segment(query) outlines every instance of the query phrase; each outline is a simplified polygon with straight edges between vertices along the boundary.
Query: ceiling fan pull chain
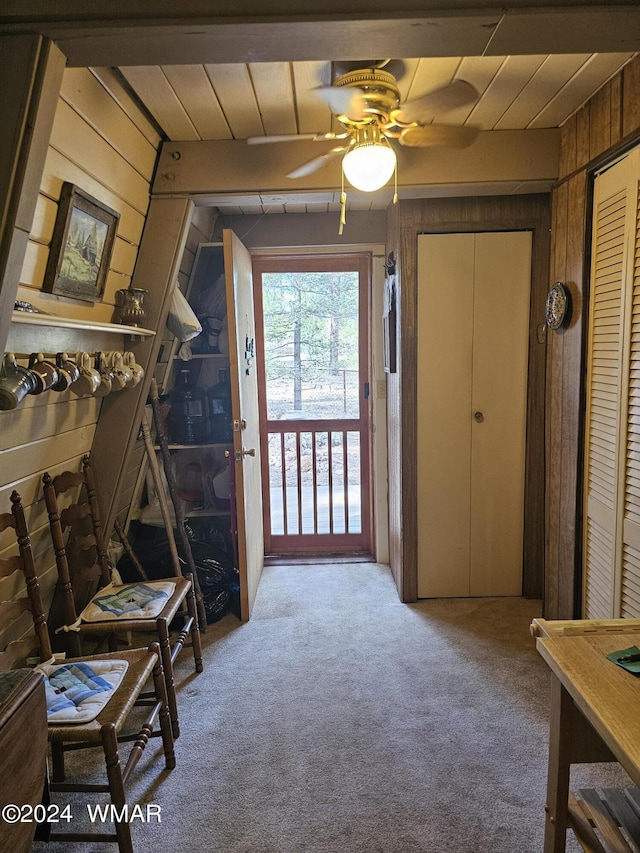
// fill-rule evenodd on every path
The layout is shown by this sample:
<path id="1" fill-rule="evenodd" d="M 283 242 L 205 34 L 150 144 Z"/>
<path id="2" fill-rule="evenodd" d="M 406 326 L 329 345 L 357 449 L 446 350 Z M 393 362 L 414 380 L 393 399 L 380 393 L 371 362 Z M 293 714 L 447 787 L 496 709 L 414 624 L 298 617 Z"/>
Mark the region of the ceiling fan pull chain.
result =
<path id="1" fill-rule="evenodd" d="M 340 222 L 338 235 L 341 236 L 343 232 L 344 225 L 346 224 L 346 194 L 344 186 L 344 171 L 345 170 L 341 169 L 341 195 L 340 202 L 341 206 L 340 211 Z"/>
<path id="2" fill-rule="evenodd" d="M 397 170 L 397 159 L 394 168 L 394 193 L 392 203 L 397 205 L 398 201 L 398 193 Z"/>

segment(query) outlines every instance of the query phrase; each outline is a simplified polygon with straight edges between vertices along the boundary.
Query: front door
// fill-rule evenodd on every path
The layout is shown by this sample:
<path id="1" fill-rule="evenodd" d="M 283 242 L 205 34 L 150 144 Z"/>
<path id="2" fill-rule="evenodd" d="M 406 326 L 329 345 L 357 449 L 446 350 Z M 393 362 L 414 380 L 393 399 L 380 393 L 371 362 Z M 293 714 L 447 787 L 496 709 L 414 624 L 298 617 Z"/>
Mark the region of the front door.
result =
<path id="1" fill-rule="evenodd" d="M 267 555 L 371 552 L 370 445 L 369 422 L 369 334 L 370 256 L 365 254 L 310 256 L 254 256 L 254 278 L 260 340 L 260 407 L 263 467 L 265 547 Z"/>
<path id="2" fill-rule="evenodd" d="M 244 620 L 249 619 L 263 568 L 264 554 L 257 379 L 255 353 L 255 326 L 252 281 L 251 255 L 232 231 L 225 229 L 223 235 L 229 342 L 232 399 L 234 472 L 237 543 L 241 596 L 241 615 Z"/>

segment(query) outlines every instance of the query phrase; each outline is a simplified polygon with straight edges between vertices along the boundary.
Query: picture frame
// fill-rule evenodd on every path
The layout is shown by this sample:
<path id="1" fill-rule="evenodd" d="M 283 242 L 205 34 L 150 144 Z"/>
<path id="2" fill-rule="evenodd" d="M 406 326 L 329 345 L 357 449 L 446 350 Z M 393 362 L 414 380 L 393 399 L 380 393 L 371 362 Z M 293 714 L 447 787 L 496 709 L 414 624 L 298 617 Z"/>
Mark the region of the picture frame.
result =
<path id="1" fill-rule="evenodd" d="M 119 219 L 119 213 L 93 197 L 72 183 L 64 182 L 61 193 L 42 290 L 50 293 L 93 303 L 101 301 L 112 255 Z"/>

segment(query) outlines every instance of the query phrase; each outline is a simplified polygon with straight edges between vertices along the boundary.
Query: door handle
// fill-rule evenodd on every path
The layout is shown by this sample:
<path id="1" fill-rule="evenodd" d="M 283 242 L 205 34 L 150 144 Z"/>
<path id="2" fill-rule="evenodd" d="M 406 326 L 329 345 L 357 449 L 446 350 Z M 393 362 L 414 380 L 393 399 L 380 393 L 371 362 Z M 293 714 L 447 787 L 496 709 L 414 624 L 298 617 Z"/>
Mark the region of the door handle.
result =
<path id="1" fill-rule="evenodd" d="M 476 411 L 474 414 L 474 418 L 476 422 L 480 423 L 484 422 L 484 414 L 480 411 Z"/>
<path id="2" fill-rule="evenodd" d="M 245 456 L 250 456 L 255 458 L 256 454 L 255 448 L 248 449 L 244 448 L 240 451 L 234 451 L 234 460 L 237 462 L 242 462 Z"/>

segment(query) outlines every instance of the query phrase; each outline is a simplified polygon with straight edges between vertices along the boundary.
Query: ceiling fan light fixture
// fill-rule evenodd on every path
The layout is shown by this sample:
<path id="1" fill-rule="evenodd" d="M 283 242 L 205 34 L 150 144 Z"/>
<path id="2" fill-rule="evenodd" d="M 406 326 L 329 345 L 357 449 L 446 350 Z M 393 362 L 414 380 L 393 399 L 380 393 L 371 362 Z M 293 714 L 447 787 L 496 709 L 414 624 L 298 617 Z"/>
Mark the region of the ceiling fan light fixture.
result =
<path id="1" fill-rule="evenodd" d="M 344 176 L 354 188 L 366 192 L 373 192 L 384 186 L 392 177 L 396 168 L 396 154 L 375 124 L 357 129 L 354 143 L 344 156 L 342 163 Z"/>

